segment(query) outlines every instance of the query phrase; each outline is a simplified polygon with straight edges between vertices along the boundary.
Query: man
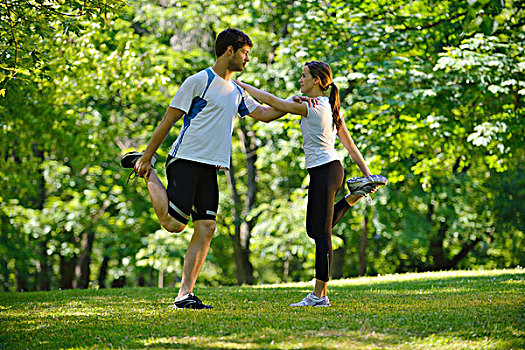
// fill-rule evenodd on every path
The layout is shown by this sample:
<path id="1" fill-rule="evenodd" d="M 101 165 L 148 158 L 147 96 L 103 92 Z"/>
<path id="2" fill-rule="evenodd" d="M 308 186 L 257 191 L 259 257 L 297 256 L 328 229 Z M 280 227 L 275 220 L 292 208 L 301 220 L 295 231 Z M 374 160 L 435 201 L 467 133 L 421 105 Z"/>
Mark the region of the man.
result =
<path id="1" fill-rule="evenodd" d="M 182 279 L 178 295 L 174 303 L 175 308 L 205 309 L 212 307 L 205 304 L 193 294 L 194 285 L 204 263 L 216 226 L 216 215 L 218 207 L 218 199 L 217 168 L 229 168 L 232 130 L 237 113 L 242 117 L 249 115 L 255 119 L 267 122 L 278 118 L 285 114 L 270 107 L 261 106 L 231 80 L 232 72 L 241 72 L 249 61 L 249 53 L 253 45 L 249 37 L 240 30 L 229 28 L 220 33 L 216 39 L 215 50 L 217 58 L 215 65 L 186 79 L 172 100 L 168 109 L 143 153 L 135 152 L 128 153 L 122 159 L 122 165 L 127 168 L 132 168 L 145 179 L 153 206 L 162 227 L 171 232 L 180 232 L 184 230 L 191 216 L 194 223 L 194 232 L 185 256 Z M 166 164 L 168 185 L 166 189 L 152 167 L 155 152 L 167 136 L 172 126 L 184 115 L 184 121 L 180 134 L 172 146 Z"/>

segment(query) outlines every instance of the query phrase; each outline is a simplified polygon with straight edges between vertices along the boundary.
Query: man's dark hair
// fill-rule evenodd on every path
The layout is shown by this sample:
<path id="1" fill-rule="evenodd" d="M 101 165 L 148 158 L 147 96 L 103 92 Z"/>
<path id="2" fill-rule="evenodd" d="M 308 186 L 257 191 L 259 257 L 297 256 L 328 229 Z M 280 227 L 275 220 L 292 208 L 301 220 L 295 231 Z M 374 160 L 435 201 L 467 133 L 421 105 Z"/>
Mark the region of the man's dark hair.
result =
<path id="1" fill-rule="evenodd" d="M 246 45 L 253 47 L 253 44 L 248 35 L 237 29 L 233 28 L 228 28 L 220 33 L 217 37 L 215 45 L 215 51 L 217 58 L 224 54 L 228 47 L 228 46 L 232 46 L 234 51 L 235 52 Z"/>

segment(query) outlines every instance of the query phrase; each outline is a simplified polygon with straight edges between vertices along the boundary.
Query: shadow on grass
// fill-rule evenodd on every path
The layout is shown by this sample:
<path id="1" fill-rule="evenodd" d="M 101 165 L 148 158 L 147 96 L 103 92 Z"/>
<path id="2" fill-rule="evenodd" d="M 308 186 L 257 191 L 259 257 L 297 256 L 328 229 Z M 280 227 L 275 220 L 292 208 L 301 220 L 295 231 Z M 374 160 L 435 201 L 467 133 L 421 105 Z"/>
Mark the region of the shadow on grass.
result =
<path id="1" fill-rule="evenodd" d="M 279 339 L 279 335 L 268 331 L 259 338 L 247 338 L 247 334 L 236 334 L 231 336 L 215 338 L 213 337 L 204 337 L 160 338 L 150 339 L 144 342 L 137 342 L 130 347 L 153 349 L 163 348 L 170 349 L 182 349 L 186 348 L 197 349 L 298 349 L 333 349 L 335 345 L 339 348 L 374 348 L 381 347 L 397 342 L 396 337 L 384 335 L 361 335 L 356 332 L 322 332 L 306 336 L 296 337 L 290 336 L 277 341 L 274 339 Z"/>
<path id="2" fill-rule="evenodd" d="M 501 273 L 487 276 L 470 275 L 447 277 L 442 274 L 399 275 L 390 277 L 336 281 L 330 285 L 331 308 L 289 308 L 287 304 L 301 299 L 312 287 L 311 283 L 294 286 L 273 286 L 202 288 L 197 291 L 202 298 L 216 307 L 212 310 L 200 311 L 170 309 L 175 289 L 138 288 L 115 290 L 61 291 L 41 293 L 5 293 L 0 301 L 0 343 L 8 348 L 90 348 L 97 347 L 197 349 L 222 349 L 226 348 L 277 349 L 390 348 L 411 349 L 430 344 L 443 344 L 434 348 L 477 349 L 485 348 L 504 349 L 524 347 L 524 273 Z"/>
<path id="3" fill-rule="evenodd" d="M 494 287 L 508 288 L 509 282 L 515 282 L 525 289 L 523 282 L 525 279 L 525 273 L 503 273 L 496 275 L 486 275 L 480 276 L 471 274 L 477 272 L 467 272 L 463 275 L 457 276 L 446 276 L 447 272 L 440 272 L 438 273 L 404 274 L 373 277 L 363 277 L 350 279 L 332 280 L 329 284 L 329 289 L 335 289 L 341 286 L 346 289 L 363 290 L 377 289 L 386 290 L 397 290 L 402 287 L 405 290 L 413 290 L 433 288 L 437 288 L 445 286 L 459 286 L 464 289 L 466 287 L 476 289 L 482 289 L 487 285 Z M 301 286 L 291 286 L 286 284 L 278 285 L 269 285 L 253 286 L 253 288 L 272 289 L 276 287 L 295 290 L 304 286 L 313 286 L 313 283 L 302 283 Z"/>

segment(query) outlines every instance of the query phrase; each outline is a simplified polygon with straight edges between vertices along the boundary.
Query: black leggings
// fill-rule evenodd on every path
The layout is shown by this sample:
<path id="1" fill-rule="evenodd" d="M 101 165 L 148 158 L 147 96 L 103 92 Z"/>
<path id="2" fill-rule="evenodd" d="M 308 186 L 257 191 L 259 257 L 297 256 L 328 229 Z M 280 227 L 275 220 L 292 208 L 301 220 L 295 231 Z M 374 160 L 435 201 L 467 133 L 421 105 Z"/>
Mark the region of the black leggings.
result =
<path id="1" fill-rule="evenodd" d="M 350 207 L 344 198 L 334 205 L 335 196 L 337 192 L 343 184 L 344 176 L 344 172 L 340 162 L 336 160 L 323 165 L 307 169 L 310 175 L 310 183 L 308 193 L 308 199 L 306 221 L 306 228 L 308 236 L 314 239 L 316 245 L 315 278 L 323 281 L 328 282 L 333 258 L 332 241 L 331 243 L 332 228 L 343 216 Z"/>

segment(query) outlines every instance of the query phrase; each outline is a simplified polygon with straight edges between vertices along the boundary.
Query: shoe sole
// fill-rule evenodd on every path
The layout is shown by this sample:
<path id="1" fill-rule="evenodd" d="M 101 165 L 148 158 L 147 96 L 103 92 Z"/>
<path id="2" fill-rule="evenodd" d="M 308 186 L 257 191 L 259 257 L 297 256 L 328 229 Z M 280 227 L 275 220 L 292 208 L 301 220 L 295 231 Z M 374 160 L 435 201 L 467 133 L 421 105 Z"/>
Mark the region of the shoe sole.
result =
<path id="1" fill-rule="evenodd" d="M 134 168 L 135 165 L 138 159 L 142 156 L 143 152 L 129 152 L 124 155 L 121 160 L 121 166 L 125 168 Z M 153 168 L 155 164 L 158 156 L 155 152 L 151 160 L 152 167 L 153 165 Z"/>
<path id="2" fill-rule="evenodd" d="M 175 305 L 174 304 L 172 308 L 178 310 L 182 310 L 186 309 L 191 310 L 201 310 L 208 309 L 212 309 L 214 308 L 210 306 L 210 307 L 197 308 L 193 307 L 178 307 Z"/>
<path id="3" fill-rule="evenodd" d="M 387 181 L 366 181 L 368 182 L 354 183 L 348 183 L 347 181 L 347 187 L 349 191 L 353 194 L 354 194 L 354 192 L 367 185 L 378 186 L 383 186 L 387 184 L 389 182 Z"/>
<path id="4" fill-rule="evenodd" d="M 131 152 L 124 155 L 121 160 L 121 166 L 125 168 L 134 168 L 134 166 L 136 162 L 140 157 L 143 154 L 139 152 Z"/>

